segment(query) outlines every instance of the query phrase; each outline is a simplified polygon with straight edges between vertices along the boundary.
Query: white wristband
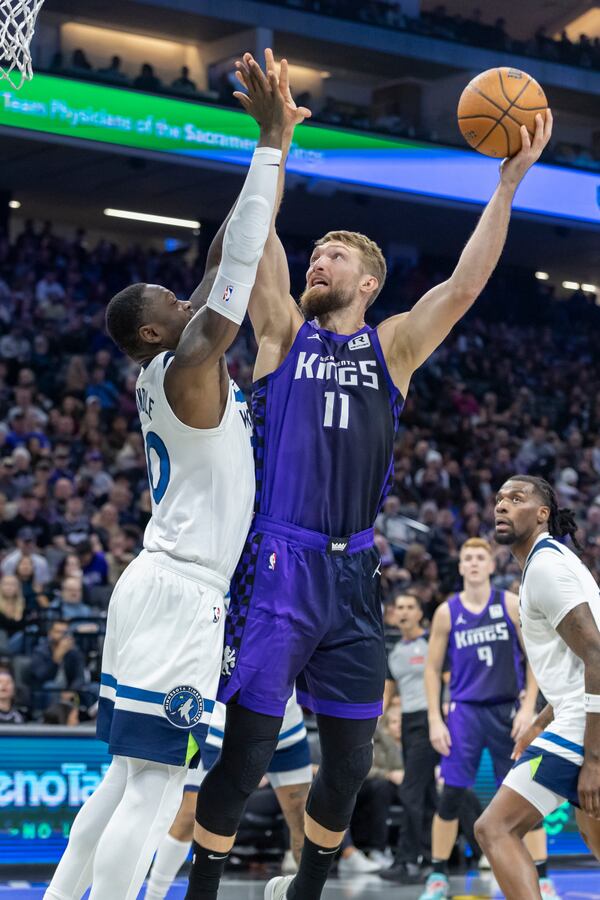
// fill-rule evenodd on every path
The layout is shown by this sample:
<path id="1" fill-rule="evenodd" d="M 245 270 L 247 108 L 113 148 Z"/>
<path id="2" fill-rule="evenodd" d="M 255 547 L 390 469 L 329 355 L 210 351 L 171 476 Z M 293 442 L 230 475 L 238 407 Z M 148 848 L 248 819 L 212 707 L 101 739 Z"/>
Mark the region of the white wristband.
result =
<path id="1" fill-rule="evenodd" d="M 600 713 L 600 695 L 594 694 L 584 693 L 584 709 L 586 713 Z"/>

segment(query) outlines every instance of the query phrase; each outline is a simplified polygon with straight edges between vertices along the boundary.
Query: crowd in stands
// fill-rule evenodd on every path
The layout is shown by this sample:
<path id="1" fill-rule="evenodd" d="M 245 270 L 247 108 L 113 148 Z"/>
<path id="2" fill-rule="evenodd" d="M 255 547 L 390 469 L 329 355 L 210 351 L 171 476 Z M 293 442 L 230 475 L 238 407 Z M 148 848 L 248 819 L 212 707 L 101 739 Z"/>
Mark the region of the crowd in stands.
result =
<path id="1" fill-rule="evenodd" d="M 500 17 L 489 23 L 484 22 L 480 8 L 474 8 L 469 15 L 451 14 L 444 5 L 437 5 L 431 10 L 421 10 L 419 17 L 409 17 L 402 12 L 402 0 L 308 0 L 284 0 L 284 4 L 290 8 L 390 28 L 510 53 L 535 57 L 555 62 L 595 69 L 600 68 L 600 40 L 580 33 L 578 41 L 572 41 L 564 30 L 559 41 L 547 35 L 544 26 L 539 27 L 529 40 L 516 40 L 507 34 L 505 18 Z M 266 0 L 281 6 L 280 0 Z"/>
<path id="2" fill-rule="evenodd" d="M 112 586 L 140 547 L 151 509 L 144 450 L 134 398 L 136 369 L 117 353 L 103 329 L 104 306 L 113 293 L 135 280 L 166 284 L 180 296 L 188 296 L 202 276 L 203 259 L 187 262 L 178 254 L 118 248 L 105 240 L 90 248 L 82 230 L 71 241 L 55 236 L 49 223 L 37 228 L 29 222 L 13 244 L 0 237 L 0 675 L 9 673 L 16 683 L 15 705 L 25 717 L 41 717 L 50 705 L 78 702 L 82 718 L 94 715 L 106 610 Z M 514 471 L 542 473 L 556 485 L 562 502 L 578 511 L 584 562 L 600 577 L 600 340 L 600 311 L 591 295 L 576 294 L 567 301 L 553 299 L 552 288 L 523 271 L 501 268 L 472 313 L 416 376 L 407 399 L 396 444 L 394 486 L 377 521 L 377 541 L 382 557 L 388 624 L 394 628 L 394 595 L 410 586 L 420 596 L 427 614 L 457 585 L 457 549 L 467 536 L 491 536 L 495 489 Z M 435 282 L 445 279 L 452 261 L 428 260 L 414 266 L 390 259 L 390 279 L 373 313 L 378 317 L 409 307 Z M 251 381 L 254 344 L 249 330 L 243 330 L 229 357 L 231 374 L 246 391 Z M 290 239 L 288 245 L 294 288 L 301 291 L 308 247 Z M 519 573 L 506 548 L 498 548 L 496 583 L 513 588 Z M 0 721 L 11 715 L 8 703 L 0 681 Z"/>
<path id="3" fill-rule="evenodd" d="M 121 57 L 113 56 L 107 66 L 94 69 L 82 48 L 73 50 L 70 61 L 66 61 L 60 51 L 55 53 L 48 70 L 52 74 L 58 74 L 156 93 L 166 93 L 186 99 L 240 108 L 232 92 L 240 87 L 233 70 L 209 73 L 209 90 L 199 90 L 187 67 L 182 65 L 179 76 L 167 84 L 157 75 L 151 62 L 142 63 L 138 76 L 131 78 L 123 71 Z M 377 113 L 372 107 L 326 95 L 316 100 L 309 92 L 301 92 L 296 98 L 299 105 L 306 105 L 311 109 L 313 122 L 361 130 L 372 131 L 419 140 L 465 146 L 457 129 L 441 135 L 422 125 L 414 113 L 395 106 L 392 112 Z M 591 147 L 562 140 L 549 146 L 546 151 L 546 159 L 580 168 L 600 170 L 600 142 Z"/>

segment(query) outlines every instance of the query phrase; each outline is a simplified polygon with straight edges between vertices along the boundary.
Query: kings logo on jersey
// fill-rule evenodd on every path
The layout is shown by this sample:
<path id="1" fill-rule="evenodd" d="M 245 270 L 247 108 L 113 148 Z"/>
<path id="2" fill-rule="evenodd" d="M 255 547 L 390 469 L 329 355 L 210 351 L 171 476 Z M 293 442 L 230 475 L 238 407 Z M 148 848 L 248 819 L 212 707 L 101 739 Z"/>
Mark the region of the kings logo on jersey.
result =
<path id="1" fill-rule="evenodd" d="M 203 698 L 199 691 L 188 685 L 173 688 L 166 696 L 163 704 L 166 715 L 170 722 L 176 727 L 184 729 L 190 729 L 200 721 L 204 710 L 204 703 Z"/>

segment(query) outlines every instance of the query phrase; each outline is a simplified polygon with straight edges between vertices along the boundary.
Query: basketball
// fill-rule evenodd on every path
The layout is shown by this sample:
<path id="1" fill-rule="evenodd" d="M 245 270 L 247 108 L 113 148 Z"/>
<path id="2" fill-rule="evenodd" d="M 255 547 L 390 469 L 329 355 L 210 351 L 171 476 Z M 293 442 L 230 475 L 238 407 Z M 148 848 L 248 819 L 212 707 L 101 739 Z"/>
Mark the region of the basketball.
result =
<path id="1" fill-rule="evenodd" d="M 469 82 L 460 98 L 457 112 L 460 131 L 471 147 L 484 155 L 501 158 L 514 156 L 521 148 L 520 126 L 525 124 L 532 139 L 535 131 L 535 116 L 539 111 L 543 116 L 548 105 L 544 92 L 536 80 L 523 71 L 507 67 L 500 67 L 484 71 Z"/>

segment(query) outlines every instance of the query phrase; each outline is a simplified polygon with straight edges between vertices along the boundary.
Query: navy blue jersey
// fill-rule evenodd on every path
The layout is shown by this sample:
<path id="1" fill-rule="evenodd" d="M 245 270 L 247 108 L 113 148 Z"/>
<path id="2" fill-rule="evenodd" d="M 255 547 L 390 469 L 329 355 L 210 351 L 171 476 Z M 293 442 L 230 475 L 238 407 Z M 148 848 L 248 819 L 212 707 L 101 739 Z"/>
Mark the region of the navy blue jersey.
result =
<path id="1" fill-rule="evenodd" d="M 255 384 L 252 401 L 255 429 L 255 452 L 257 491 L 255 511 L 274 519 L 333 536 L 345 536 L 371 528 L 392 482 L 394 440 L 404 399 L 392 381 L 384 359 L 377 331 L 366 326 L 351 336 L 333 333 L 306 322 L 300 329 L 287 357 L 278 369 Z"/>
<path id="2" fill-rule="evenodd" d="M 516 630 L 506 608 L 504 592 L 492 590 L 486 607 L 478 615 L 470 611 L 462 604 L 459 594 L 448 600 L 451 618 L 451 626 L 448 645 L 448 653 L 451 676 L 450 695 L 452 701 L 500 703 L 517 700 L 524 685 L 525 665 Z"/>

